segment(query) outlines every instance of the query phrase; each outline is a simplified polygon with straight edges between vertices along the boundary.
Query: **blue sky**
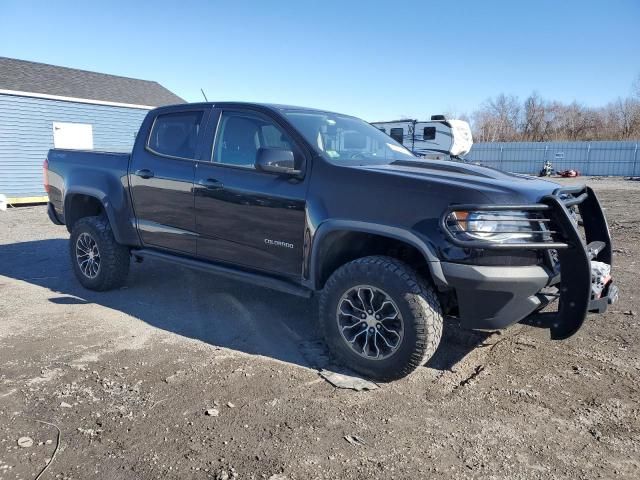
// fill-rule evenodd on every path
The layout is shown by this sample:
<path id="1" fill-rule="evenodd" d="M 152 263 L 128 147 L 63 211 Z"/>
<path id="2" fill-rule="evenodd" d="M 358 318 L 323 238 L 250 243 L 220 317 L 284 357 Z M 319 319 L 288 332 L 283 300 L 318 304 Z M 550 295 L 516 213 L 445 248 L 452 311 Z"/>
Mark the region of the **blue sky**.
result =
<path id="1" fill-rule="evenodd" d="M 597 106 L 630 93 L 631 84 L 640 71 L 640 0 L 561 1 L 539 0 L 529 2 L 489 0 L 481 1 L 305 1 L 125 1 L 93 2 L 0 0 L 0 55 L 157 81 L 189 101 L 201 101 L 200 87 L 210 99 L 276 102 L 324 108 L 357 115 L 371 121 L 407 116 L 422 118 L 441 112 L 471 112 L 487 98 L 503 92 L 524 98 L 535 89 L 545 98 Z"/>

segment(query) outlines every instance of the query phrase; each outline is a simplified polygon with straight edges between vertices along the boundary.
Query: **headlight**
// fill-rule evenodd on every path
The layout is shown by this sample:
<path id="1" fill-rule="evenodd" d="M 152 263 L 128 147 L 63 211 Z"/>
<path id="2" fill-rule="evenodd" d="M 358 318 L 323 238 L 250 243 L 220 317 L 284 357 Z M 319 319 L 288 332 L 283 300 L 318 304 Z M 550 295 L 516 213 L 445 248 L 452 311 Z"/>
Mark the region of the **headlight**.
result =
<path id="1" fill-rule="evenodd" d="M 446 227 L 461 240 L 466 236 L 472 239 L 483 240 L 495 242 L 524 242 L 541 240 L 540 236 L 544 234 L 544 230 L 534 213 L 521 211 L 454 211 L 449 214 L 446 220 Z"/>

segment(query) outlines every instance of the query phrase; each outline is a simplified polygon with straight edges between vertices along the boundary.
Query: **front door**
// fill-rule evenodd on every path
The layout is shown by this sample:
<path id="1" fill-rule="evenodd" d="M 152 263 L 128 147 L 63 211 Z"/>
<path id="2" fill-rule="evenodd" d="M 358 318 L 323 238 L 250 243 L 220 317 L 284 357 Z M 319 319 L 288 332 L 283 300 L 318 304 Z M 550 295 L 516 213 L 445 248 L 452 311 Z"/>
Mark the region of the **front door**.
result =
<path id="1" fill-rule="evenodd" d="M 196 243 L 193 186 L 195 170 L 195 162 L 202 148 L 202 132 L 208 111 L 201 109 L 187 108 L 183 111 L 160 114 L 154 120 L 145 148 L 138 148 L 132 158 L 130 169 L 130 180 L 133 204 L 137 220 L 137 225 L 143 244 L 147 247 L 154 247 L 192 255 L 196 253 Z"/>
<path id="2" fill-rule="evenodd" d="M 195 188 L 196 231 L 198 232 L 197 251 L 198 256 L 275 273 L 299 277 L 302 273 L 305 223 L 305 198 L 307 182 L 290 176 L 261 172 L 254 167 L 259 148 L 281 148 L 293 150 L 299 162 L 303 161 L 299 150 L 280 126 L 272 119 L 257 112 L 237 110 L 225 110 L 220 114 L 211 163 L 199 162 L 196 169 Z"/>

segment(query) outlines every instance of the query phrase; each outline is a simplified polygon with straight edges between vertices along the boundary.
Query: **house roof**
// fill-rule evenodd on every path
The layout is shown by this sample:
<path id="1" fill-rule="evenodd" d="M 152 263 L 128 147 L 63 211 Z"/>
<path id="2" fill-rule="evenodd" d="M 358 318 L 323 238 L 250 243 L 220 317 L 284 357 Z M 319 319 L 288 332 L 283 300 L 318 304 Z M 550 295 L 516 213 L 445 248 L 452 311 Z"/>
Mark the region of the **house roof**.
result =
<path id="1" fill-rule="evenodd" d="M 70 100 L 85 100 L 89 103 L 119 104 L 123 105 L 156 107 L 169 104 L 184 103 L 186 101 L 174 94 L 156 82 L 94 72 L 3 57 L 0 57 L 0 91 L 18 92 L 38 97 L 59 98 Z"/>

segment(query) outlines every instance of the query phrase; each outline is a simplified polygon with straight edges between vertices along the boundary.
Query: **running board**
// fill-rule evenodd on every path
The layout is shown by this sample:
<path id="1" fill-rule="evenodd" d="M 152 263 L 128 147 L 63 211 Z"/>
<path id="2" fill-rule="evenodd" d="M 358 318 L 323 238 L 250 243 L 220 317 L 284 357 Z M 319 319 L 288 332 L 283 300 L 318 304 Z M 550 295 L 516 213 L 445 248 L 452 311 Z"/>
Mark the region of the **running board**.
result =
<path id="1" fill-rule="evenodd" d="M 306 298 L 310 298 L 313 294 L 312 290 L 288 281 L 266 275 L 239 270 L 218 264 L 198 260 L 148 249 L 131 250 L 131 255 L 137 258 L 151 258 L 169 262 L 190 268 L 224 276 L 232 279 L 250 283 L 266 288 Z"/>

